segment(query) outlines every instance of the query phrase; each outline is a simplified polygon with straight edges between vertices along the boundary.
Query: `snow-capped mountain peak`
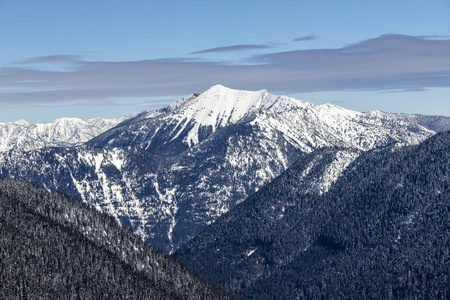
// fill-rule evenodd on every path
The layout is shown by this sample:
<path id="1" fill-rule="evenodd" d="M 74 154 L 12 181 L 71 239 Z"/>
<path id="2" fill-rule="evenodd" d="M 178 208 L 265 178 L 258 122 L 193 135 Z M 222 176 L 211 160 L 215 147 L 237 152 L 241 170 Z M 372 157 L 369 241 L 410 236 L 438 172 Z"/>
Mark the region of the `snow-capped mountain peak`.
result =
<path id="1" fill-rule="evenodd" d="M 176 113 L 176 117 L 179 121 L 187 126 L 191 122 L 195 125 L 190 130 L 184 140 L 188 145 L 197 144 L 199 141 L 199 128 L 203 126 L 210 126 L 213 133 L 217 128 L 226 126 L 235 123 L 251 112 L 259 108 L 264 101 L 265 97 L 268 93 L 265 90 L 253 92 L 233 90 L 220 85 L 215 85 L 197 97 L 193 98 L 190 102 L 180 108 Z"/>
<path id="2" fill-rule="evenodd" d="M 18 120 L 10 122 L 12 124 L 24 126 L 28 126 L 29 124 L 26 120 L 22 119 L 21 119 L 19 120 Z M 5 123 L 0 123 L 0 125 L 3 125 L 7 123 Z"/>
<path id="3" fill-rule="evenodd" d="M 182 140 L 190 146 L 199 143 L 199 131 L 201 127 L 209 127 L 213 133 L 219 128 L 234 124 L 242 120 L 247 116 L 255 112 L 262 110 L 282 111 L 291 110 L 294 108 L 304 108 L 313 104 L 292 98 L 269 94 L 267 90 L 251 91 L 235 90 L 219 84 L 213 86 L 201 94 L 194 94 L 186 98 L 181 99 L 170 106 L 171 112 L 170 119 L 175 118 L 178 122 L 176 128 L 181 128 L 180 133 L 189 125 L 193 126 Z"/>
<path id="4" fill-rule="evenodd" d="M 205 126 L 221 127 L 238 122 L 241 119 L 248 114 L 263 109 L 267 110 L 272 109 L 274 110 L 279 109 L 287 110 L 292 108 L 292 106 L 305 107 L 312 104 L 297 99 L 269 94 L 267 90 L 251 91 L 236 90 L 220 85 L 215 85 L 201 94 L 191 98 L 190 101 L 186 102 L 182 106 L 178 106 L 179 111 L 175 111 L 182 119 L 188 119 Z"/>

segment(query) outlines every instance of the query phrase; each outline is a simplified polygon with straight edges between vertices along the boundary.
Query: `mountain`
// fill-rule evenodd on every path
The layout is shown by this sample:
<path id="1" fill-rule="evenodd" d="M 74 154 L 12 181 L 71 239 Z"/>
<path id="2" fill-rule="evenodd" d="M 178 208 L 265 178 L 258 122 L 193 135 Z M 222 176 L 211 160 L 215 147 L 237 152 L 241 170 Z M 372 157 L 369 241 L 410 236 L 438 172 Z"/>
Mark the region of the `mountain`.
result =
<path id="1" fill-rule="evenodd" d="M 237 298 L 217 289 L 188 270 L 177 261 L 155 250 L 132 233 L 119 225 L 113 218 L 100 213 L 91 207 L 56 193 L 49 193 L 26 182 L 8 179 L 0 179 L 0 266 L 0 298 L 5 299 L 233 299 Z"/>
<path id="2" fill-rule="evenodd" d="M 248 124 L 268 136 L 273 132 L 297 149 L 307 153 L 320 147 L 333 146 L 349 147 L 365 150 L 397 141 L 409 144 L 419 142 L 436 132 L 450 130 L 450 117 L 392 114 L 375 111 L 364 113 L 349 110 L 329 104 L 317 105 L 285 96 L 270 95 L 266 90 L 256 91 L 243 91 L 230 89 L 217 84 L 201 94 L 193 94 L 176 102 L 161 110 L 144 112 L 97 137 L 86 144 L 93 147 L 120 147 L 129 146 L 142 148 L 150 152 L 158 153 L 162 151 L 179 153 L 207 140 L 219 130 L 237 124 Z"/>
<path id="3" fill-rule="evenodd" d="M 207 225 L 252 194 L 284 171 L 296 161 L 316 149 L 337 146 L 363 151 L 397 142 L 403 144 L 416 144 L 449 126 L 448 118 L 444 117 L 401 115 L 376 112 L 359 113 L 328 104 L 316 105 L 289 97 L 272 95 L 263 90 L 254 92 L 234 90 L 218 85 L 200 94 L 194 94 L 182 99 L 163 109 L 142 113 L 125 121 L 81 146 L 69 149 L 59 148 L 49 148 L 28 152 L 17 150 L 0 154 L 0 175 L 26 179 L 49 190 L 57 190 L 82 200 L 113 216 L 124 225 L 130 227 L 145 240 L 158 248 L 170 253 L 197 234 Z M 340 162 L 333 165 L 338 169 L 328 174 L 328 183 L 332 183 L 340 173 L 358 154 L 340 156 Z"/>
<path id="4" fill-rule="evenodd" d="M 15 121 L 6 123 L 0 123 L 0 151 L 7 151 L 13 149 L 19 149 L 24 151 L 33 150 L 45 147 L 71 147 L 82 144 L 96 136 L 124 121 L 128 116 L 117 119 L 107 119 L 95 118 L 91 119 L 63 118 L 58 119 L 50 123 L 36 124 L 30 124 L 24 120 Z"/>
<path id="5" fill-rule="evenodd" d="M 323 149 L 315 151 L 297 162 L 270 183 L 222 216 L 174 253 L 174 257 L 180 259 L 200 275 L 217 285 L 239 294 L 247 299 L 347 298 L 354 299 L 378 299 L 382 298 L 407 299 L 447 299 L 450 295 L 450 254 L 448 250 L 450 243 L 450 131 L 436 135 L 418 145 L 406 147 L 390 146 L 361 153 L 326 191 L 320 188 L 324 186 L 327 170 L 336 158 L 350 151 L 342 149 Z M 319 189 L 310 188 L 319 185 Z M 317 159 L 320 163 L 312 164 Z"/>

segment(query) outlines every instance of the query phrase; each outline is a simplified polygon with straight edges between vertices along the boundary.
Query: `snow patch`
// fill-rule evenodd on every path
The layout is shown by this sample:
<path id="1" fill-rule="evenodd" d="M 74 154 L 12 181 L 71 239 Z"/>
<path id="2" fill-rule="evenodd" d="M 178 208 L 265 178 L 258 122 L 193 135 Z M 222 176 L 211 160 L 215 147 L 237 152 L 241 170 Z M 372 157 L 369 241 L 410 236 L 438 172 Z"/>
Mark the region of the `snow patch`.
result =
<path id="1" fill-rule="evenodd" d="M 247 257 L 251 256 L 259 247 L 254 247 L 256 248 L 247 251 L 246 254 Z"/>
<path id="2" fill-rule="evenodd" d="M 317 181 L 313 183 L 312 189 L 317 191 L 321 194 L 327 193 L 331 186 L 339 177 L 342 173 L 348 166 L 352 162 L 359 156 L 359 153 L 351 151 L 338 151 L 335 158 L 330 165 L 328 165 L 322 175 Z"/>
<path id="3" fill-rule="evenodd" d="M 124 163 L 124 155 L 122 151 L 117 148 L 115 148 L 110 152 L 110 156 L 111 162 L 120 172 L 122 169 L 122 167 Z"/>

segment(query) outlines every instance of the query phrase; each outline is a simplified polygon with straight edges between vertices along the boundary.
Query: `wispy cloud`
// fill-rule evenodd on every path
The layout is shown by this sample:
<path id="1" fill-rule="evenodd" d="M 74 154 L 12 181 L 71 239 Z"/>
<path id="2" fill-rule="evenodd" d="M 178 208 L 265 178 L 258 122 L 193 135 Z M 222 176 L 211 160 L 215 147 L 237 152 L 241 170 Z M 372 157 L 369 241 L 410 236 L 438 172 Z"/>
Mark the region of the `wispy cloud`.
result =
<path id="1" fill-rule="evenodd" d="M 403 35 L 386 35 L 361 42 L 346 47 L 335 49 L 303 50 L 265 54 L 250 57 L 242 64 L 236 64 L 180 59 L 167 59 L 121 62 L 109 62 L 87 61 L 75 56 L 57 56 L 31 59 L 27 62 L 49 63 L 63 60 L 73 67 L 68 71 L 29 69 L 26 64 L 14 65 L 0 69 L 0 106 L 10 103 L 45 103 L 52 104 L 79 101 L 98 101 L 115 98 L 137 98 L 187 95 L 193 92 L 200 92 L 217 83 L 240 89 L 267 89 L 272 92 L 292 93 L 355 90 L 414 90 L 435 87 L 450 87 L 450 40 L 412 37 Z"/>
<path id="2" fill-rule="evenodd" d="M 305 36 L 299 37 L 294 39 L 293 42 L 307 41 L 312 40 L 318 39 L 318 36 L 314 35 L 307 35 L 309 36 Z"/>
<path id="3" fill-rule="evenodd" d="M 400 93 L 417 92 L 424 92 L 428 90 L 425 88 L 411 88 L 409 89 L 392 90 L 384 91 L 382 91 L 382 93 L 386 93 L 390 94 L 395 93 Z"/>
<path id="4" fill-rule="evenodd" d="M 50 55 L 52 56 L 47 56 L 32 58 L 25 60 L 17 62 L 11 63 L 14 65 L 24 65 L 42 63 L 50 63 L 71 62 L 75 62 L 80 60 L 84 57 L 76 55 L 75 55 Z"/>
<path id="5" fill-rule="evenodd" d="M 249 50 L 266 49 L 271 48 L 271 46 L 265 45 L 233 45 L 231 46 L 218 47 L 204 50 L 203 50 L 191 53 L 189 54 L 197 54 L 212 53 L 223 52 L 240 51 Z"/>
<path id="6" fill-rule="evenodd" d="M 425 39 L 448 39 L 450 36 L 448 35 L 423 35 L 421 36 L 415 36 L 416 38 Z"/>

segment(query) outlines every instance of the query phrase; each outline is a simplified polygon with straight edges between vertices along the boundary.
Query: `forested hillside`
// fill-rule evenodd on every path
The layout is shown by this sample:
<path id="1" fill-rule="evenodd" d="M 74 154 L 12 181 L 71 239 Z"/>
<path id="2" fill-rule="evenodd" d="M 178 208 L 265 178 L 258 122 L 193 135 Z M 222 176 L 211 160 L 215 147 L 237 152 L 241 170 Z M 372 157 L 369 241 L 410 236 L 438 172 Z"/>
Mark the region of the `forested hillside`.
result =
<path id="1" fill-rule="evenodd" d="M 0 299 L 229 299 L 233 298 L 197 277 L 174 259 L 154 250 L 151 246 L 145 244 L 129 230 L 122 228 L 112 217 L 99 213 L 93 208 L 74 199 L 68 198 L 60 194 L 47 192 L 23 181 L 7 179 L 0 179 Z"/>
<path id="2" fill-rule="evenodd" d="M 394 145 L 362 154 L 349 166 L 327 192 L 309 191 L 304 188 L 318 179 L 316 170 L 311 170 L 305 175 L 305 167 L 314 157 L 323 156 L 334 157 L 336 149 L 323 149 L 298 162 L 268 185 L 210 225 L 202 233 L 175 252 L 175 256 L 193 268 L 197 273 L 222 287 L 235 292 L 248 299 L 344 298 L 353 299 L 399 299 L 447 299 L 450 295 L 450 132 L 437 134 L 419 145 L 401 148 Z"/>

